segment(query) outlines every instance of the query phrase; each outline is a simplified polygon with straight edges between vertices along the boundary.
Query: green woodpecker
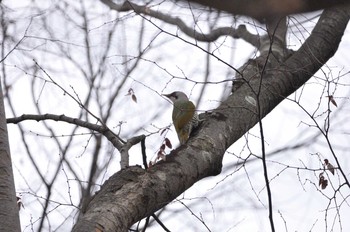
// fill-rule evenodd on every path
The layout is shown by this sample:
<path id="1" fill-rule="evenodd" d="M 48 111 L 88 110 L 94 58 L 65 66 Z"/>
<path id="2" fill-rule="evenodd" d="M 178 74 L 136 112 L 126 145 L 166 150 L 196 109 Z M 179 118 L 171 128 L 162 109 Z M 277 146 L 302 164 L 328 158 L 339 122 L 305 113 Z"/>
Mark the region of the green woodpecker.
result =
<path id="1" fill-rule="evenodd" d="M 191 133 L 192 129 L 198 126 L 199 120 L 198 115 L 195 111 L 195 106 L 188 98 L 184 92 L 176 91 L 170 94 L 163 94 L 167 97 L 173 102 L 173 108 L 172 117 L 173 123 L 179 139 L 181 145 L 186 143 Z"/>

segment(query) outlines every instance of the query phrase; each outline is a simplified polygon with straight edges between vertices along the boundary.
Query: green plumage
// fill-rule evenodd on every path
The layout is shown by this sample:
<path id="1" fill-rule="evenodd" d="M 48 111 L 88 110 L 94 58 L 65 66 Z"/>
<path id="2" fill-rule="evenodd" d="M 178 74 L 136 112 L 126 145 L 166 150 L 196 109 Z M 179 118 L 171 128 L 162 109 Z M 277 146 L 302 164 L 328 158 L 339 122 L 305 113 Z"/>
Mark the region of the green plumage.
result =
<path id="1" fill-rule="evenodd" d="M 174 105 L 172 117 L 175 129 L 177 133 L 180 143 L 183 144 L 188 140 L 190 133 L 192 129 L 192 118 L 194 117 L 195 111 L 195 105 L 190 101 L 182 100 L 174 103 Z"/>
<path id="2" fill-rule="evenodd" d="M 186 143 L 190 135 L 193 128 L 198 126 L 199 121 L 197 113 L 195 111 L 195 106 L 182 91 L 176 91 L 170 94 L 163 94 L 167 97 L 173 102 L 173 110 L 172 117 L 173 123 L 179 139 L 181 145 Z"/>

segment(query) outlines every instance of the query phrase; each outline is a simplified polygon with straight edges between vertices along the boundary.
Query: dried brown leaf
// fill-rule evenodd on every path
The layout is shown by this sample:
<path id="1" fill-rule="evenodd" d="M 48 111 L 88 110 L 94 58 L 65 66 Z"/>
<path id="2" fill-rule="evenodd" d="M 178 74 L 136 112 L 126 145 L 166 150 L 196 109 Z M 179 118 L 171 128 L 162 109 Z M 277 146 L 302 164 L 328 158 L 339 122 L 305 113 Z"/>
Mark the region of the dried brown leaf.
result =
<path id="1" fill-rule="evenodd" d="M 172 149 L 172 145 L 169 139 L 167 138 L 165 138 L 165 144 L 168 148 Z"/>
<path id="2" fill-rule="evenodd" d="M 324 181 L 324 177 L 322 173 L 321 173 L 319 177 L 319 186 L 321 186 L 323 181 Z"/>
<path id="3" fill-rule="evenodd" d="M 321 186 L 321 189 L 325 189 L 326 188 L 328 184 L 328 180 L 324 178 L 326 177 L 323 176 L 323 171 L 321 174 L 320 172 L 319 179 L 319 186 Z"/>
<path id="4" fill-rule="evenodd" d="M 335 174 L 334 167 L 331 163 L 328 163 L 327 168 L 333 175 Z"/>
<path id="5" fill-rule="evenodd" d="M 325 178 L 322 182 L 321 187 L 321 189 L 325 189 L 326 188 L 328 184 L 328 180 L 326 179 Z"/>
<path id="6" fill-rule="evenodd" d="M 327 169 L 334 175 L 335 174 L 334 167 L 328 160 L 329 159 L 324 159 L 324 165 L 326 168 Z"/>
<path id="7" fill-rule="evenodd" d="M 165 144 L 162 144 L 160 148 L 160 151 L 158 152 L 164 152 L 165 148 Z"/>
<path id="8" fill-rule="evenodd" d="M 333 105 L 337 107 L 337 104 L 335 100 L 334 99 L 333 95 L 329 95 L 331 96 L 327 96 L 329 100 Z"/>
<path id="9" fill-rule="evenodd" d="M 137 99 L 135 94 L 132 94 L 131 97 L 134 102 L 137 103 Z"/>

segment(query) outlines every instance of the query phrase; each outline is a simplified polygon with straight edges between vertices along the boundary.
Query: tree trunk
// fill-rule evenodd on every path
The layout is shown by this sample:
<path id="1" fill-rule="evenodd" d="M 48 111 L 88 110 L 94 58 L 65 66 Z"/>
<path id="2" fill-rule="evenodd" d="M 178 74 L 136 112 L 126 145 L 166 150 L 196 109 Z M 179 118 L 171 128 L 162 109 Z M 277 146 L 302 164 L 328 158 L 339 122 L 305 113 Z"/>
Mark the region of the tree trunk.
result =
<path id="1" fill-rule="evenodd" d="M 91 201 L 86 210 L 78 219 L 73 231 L 125 231 L 136 222 L 160 209 L 170 202 L 199 180 L 206 177 L 219 174 L 221 171 L 223 154 L 230 146 L 277 106 L 280 102 L 295 91 L 307 81 L 333 56 L 337 49 L 349 20 L 350 15 L 349 7 L 342 7 L 324 11 L 312 33 L 300 49 L 288 58 L 281 55 L 282 60 L 278 59 L 272 59 L 271 51 L 249 63 L 253 66 L 258 66 L 259 73 L 253 68 L 247 73 L 243 72 L 243 84 L 234 90 L 232 95 L 211 113 L 206 115 L 205 120 L 199 128 L 186 144 L 172 151 L 165 161 L 161 161 L 151 168 L 146 170 L 136 166 L 124 169 L 115 174 L 106 181 L 100 190 Z"/>
<path id="2" fill-rule="evenodd" d="M 0 203 L 1 207 L 0 214 L 0 231 L 20 231 L 19 210 L 17 204 L 14 181 L 10 151 L 8 137 L 6 119 L 4 105 L 2 90 L 2 86 L 0 89 Z"/>

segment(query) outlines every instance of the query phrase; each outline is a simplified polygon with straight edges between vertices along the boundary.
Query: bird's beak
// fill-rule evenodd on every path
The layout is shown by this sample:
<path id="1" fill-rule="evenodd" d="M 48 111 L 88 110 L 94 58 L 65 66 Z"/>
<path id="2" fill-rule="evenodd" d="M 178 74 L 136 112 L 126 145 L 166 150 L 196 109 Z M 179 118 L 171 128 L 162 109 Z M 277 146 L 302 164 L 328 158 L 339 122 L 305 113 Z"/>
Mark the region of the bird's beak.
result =
<path id="1" fill-rule="evenodd" d="M 168 98 L 170 98 L 171 94 L 162 94 L 162 96 L 164 96 Z"/>

